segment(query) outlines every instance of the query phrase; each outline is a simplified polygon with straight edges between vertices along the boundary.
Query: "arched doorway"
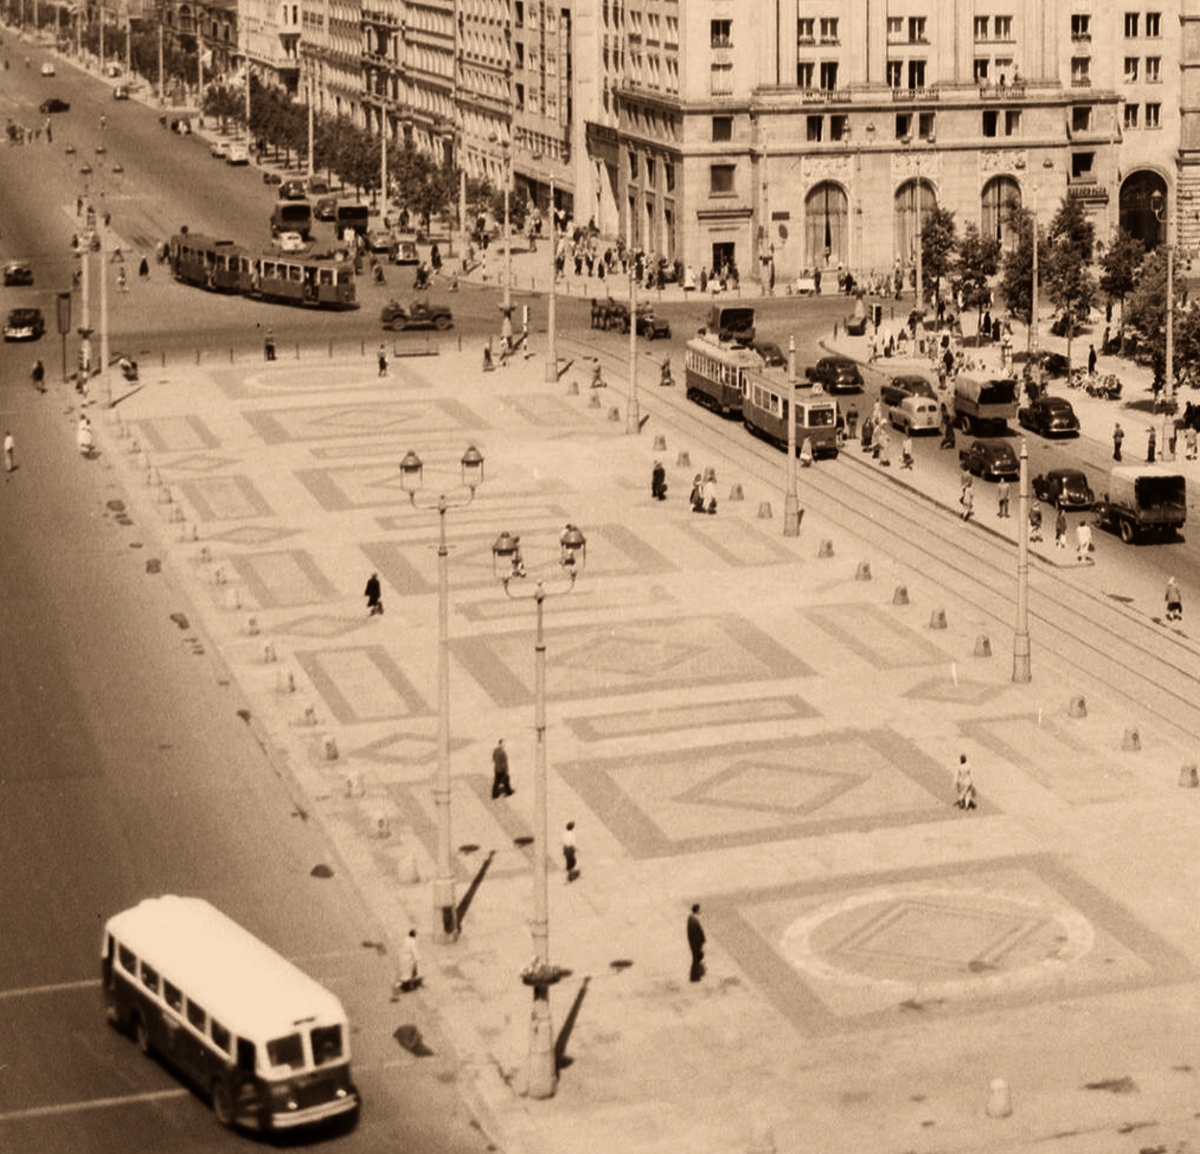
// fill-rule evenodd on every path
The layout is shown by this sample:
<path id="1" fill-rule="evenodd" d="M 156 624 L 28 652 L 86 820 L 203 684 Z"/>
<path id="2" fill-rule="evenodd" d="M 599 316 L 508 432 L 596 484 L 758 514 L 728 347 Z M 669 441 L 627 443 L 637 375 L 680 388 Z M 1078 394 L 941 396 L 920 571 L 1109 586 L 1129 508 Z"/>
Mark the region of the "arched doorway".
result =
<path id="1" fill-rule="evenodd" d="M 1167 203 L 1167 186 L 1165 180 L 1157 173 L 1147 170 L 1140 170 L 1131 174 L 1122 184 L 1119 196 L 1119 227 L 1128 233 L 1142 240 L 1148 249 L 1155 249 L 1166 237 L 1165 211 Z M 1153 199 L 1156 193 L 1162 198 L 1159 211 L 1164 213 L 1164 219 L 1160 222 L 1154 210 Z"/>
<path id="2" fill-rule="evenodd" d="M 1002 252 L 1006 254 L 1016 251 L 1020 234 L 1013 226 L 1011 218 L 1012 210 L 1020 207 L 1022 200 L 1018 183 L 1011 176 L 999 176 L 991 179 L 984 186 L 981 197 L 981 235 L 986 239 L 997 239 L 1000 243 Z"/>
<path id="3" fill-rule="evenodd" d="M 849 227 L 848 200 L 843 187 L 831 182 L 821 182 L 811 190 L 805 199 L 806 261 L 811 267 L 826 268 L 849 264 Z"/>
<path id="4" fill-rule="evenodd" d="M 922 221 L 937 207 L 937 200 L 932 186 L 924 178 L 916 178 L 903 183 L 896 192 L 894 202 L 894 226 L 895 262 L 902 266 L 916 265 L 917 239 L 919 233 L 918 210 Z"/>

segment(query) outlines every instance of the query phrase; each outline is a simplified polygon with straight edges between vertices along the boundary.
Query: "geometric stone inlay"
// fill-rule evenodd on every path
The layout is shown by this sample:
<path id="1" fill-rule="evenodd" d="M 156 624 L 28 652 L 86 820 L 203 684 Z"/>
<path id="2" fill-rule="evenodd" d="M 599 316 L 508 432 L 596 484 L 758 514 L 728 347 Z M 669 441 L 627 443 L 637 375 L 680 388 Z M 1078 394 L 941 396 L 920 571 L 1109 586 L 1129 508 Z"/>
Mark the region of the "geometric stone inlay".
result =
<path id="1" fill-rule="evenodd" d="M 896 668 L 943 663 L 949 660 L 946 654 L 926 637 L 878 605 L 868 602 L 857 602 L 848 604 L 822 606 L 804 610 L 804 615 L 815 625 L 831 635 L 877 668 Z"/>
<path id="2" fill-rule="evenodd" d="M 203 521 L 246 519 L 253 517 L 271 517 L 275 513 L 248 476 L 242 475 L 202 478 L 179 482 L 178 486 L 185 501 L 192 509 L 197 520 Z"/>
<path id="3" fill-rule="evenodd" d="M 427 765 L 434 763 L 439 755 L 436 734 L 407 731 L 397 731 L 351 751 L 351 755 L 363 760 L 386 764 Z M 450 745 L 452 754 L 475 743 L 469 739 L 465 738 L 456 740 L 452 738 Z"/>
<path id="4" fill-rule="evenodd" d="M 381 721 L 395 721 L 430 715 L 430 709 L 403 675 L 388 653 L 380 646 L 296 652 L 296 659 L 338 721 L 347 724 Z"/>
<path id="5" fill-rule="evenodd" d="M 837 797 L 861 785 L 863 777 L 854 774 L 810 769 L 805 772 L 797 772 L 792 767 L 772 765 L 751 760 L 734 762 L 727 770 L 693 786 L 679 795 L 676 800 L 725 807 L 738 807 L 773 813 L 790 810 L 799 813 L 810 812 L 827 805 Z"/>
<path id="6" fill-rule="evenodd" d="M 652 733 L 664 734 L 669 732 L 732 724 L 765 723 L 819 717 L 819 712 L 800 697 L 791 694 L 771 697 L 757 697 L 746 700 L 730 700 L 610 712 L 594 717 L 569 717 L 564 720 L 579 740 L 591 742 Z"/>
<path id="7" fill-rule="evenodd" d="M 328 614 L 313 614 L 272 624 L 272 631 L 309 638 L 330 639 L 346 635 L 364 628 L 369 627 L 370 623 L 366 616 L 347 617 Z"/>
<path id="8" fill-rule="evenodd" d="M 942 676 L 933 676 L 911 687 L 901 695 L 909 699 L 981 706 L 996 700 L 1004 693 L 1005 687 L 999 684 L 990 684 Z"/>
<path id="9" fill-rule="evenodd" d="M 200 417 L 193 415 L 171 417 L 167 416 L 141 419 L 133 423 L 138 430 L 143 443 L 156 452 L 182 452 L 214 449 L 220 445 L 220 440 L 214 436 Z"/>
<path id="10" fill-rule="evenodd" d="M 247 525 L 245 526 L 234 526 L 222 531 L 208 534 L 210 540 L 251 547 L 261 547 L 297 534 L 301 530 L 288 528 L 281 526 Z"/>
<path id="11" fill-rule="evenodd" d="M 261 608 L 324 603 L 337 595 L 336 587 L 321 573 L 311 555 L 303 550 L 246 554 L 230 559 L 232 564 Z"/>
<path id="12" fill-rule="evenodd" d="M 408 401 L 309 406 L 269 410 L 246 411 L 241 414 L 267 444 L 308 441 L 322 441 L 368 433 L 393 436 L 407 429 L 418 429 L 428 438 L 437 433 L 487 427 L 471 409 L 457 400 L 428 398 Z"/>

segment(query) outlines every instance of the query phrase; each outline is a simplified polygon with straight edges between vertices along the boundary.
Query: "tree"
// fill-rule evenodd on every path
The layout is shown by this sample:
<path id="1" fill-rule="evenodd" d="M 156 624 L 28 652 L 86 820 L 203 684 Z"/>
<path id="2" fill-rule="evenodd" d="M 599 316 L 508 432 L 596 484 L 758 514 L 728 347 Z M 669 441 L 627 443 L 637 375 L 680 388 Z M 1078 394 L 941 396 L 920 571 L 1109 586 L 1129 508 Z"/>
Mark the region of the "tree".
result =
<path id="1" fill-rule="evenodd" d="M 921 236 L 922 272 L 924 280 L 933 280 L 935 300 L 939 297 L 942 278 L 947 276 L 952 268 L 956 243 L 956 226 L 954 214 L 941 206 L 936 206 L 922 218 Z"/>
<path id="2" fill-rule="evenodd" d="M 1137 282 L 1138 273 L 1146 254 L 1145 243 L 1119 227 L 1100 262 L 1102 272 L 1099 283 L 1100 290 L 1111 300 L 1115 298 L 1119 301 L 1121 309 L 1120 337 L 1122 355 L 1124 351 L 1125 319 L 1125 301 Z"/>
<path id="3" fill-rule="evenodd" d="M 1133 289 L 1128 296 L 1123 308 L 1122 321 L 1138 335 L 1139 346 L 1148 350 L 1153 368 L 1156 394 L 1165 380 L 1166 251 L 1159 249 L 1147 255 L 1143 261 Z M 1200 317 L 1193 306 L 1181 307 L 1184 293 L 1177 279 L 1174 285 L 1175 306 L 1173 317 L 1174 367 L 1194 364 L 1200 355 Z"/>
<path id="4" fill-rule="evenodd" d="M 1071 361 L 1071 340 L 1095 303 L 1096 282 L 1090 268 L 1094 247 L 1094 226 L 1087 218 L 1081 203 L 1068 195 L 1064 197 L 1048 231 L 1048 249 L 1045 262 L 1045 279 L 1048 296 L 1059 313 L 1055 328 L 1067 337 L 1068 375 Z"/>
<path id="5" fill-rule="evenodd" d="M 1034 216 L 1032 212 L 1013 202 L 1008 205 L 1008 226 L 1017 236 L 1017 246 L 1005 256 L 1002 262 L 1000 287 L 1009 313 L 1027 324 L 1031 320 L 1032 300 Z"/>
<path id="6" fill-rule="evenodd" d="M 991 299 L 991 280 L 997 273 L 1000 265 L 1001 247 L 999 239 L 995 237 L 984 237 L 975 222 L 968 222 L 964 227 L 964 234 L 959 243 L 952 287 L 961 297 L 964 308 L 974 308 L 977 312 L 977 327 L 981 323 L 983 310 L 988 306 Z"/>

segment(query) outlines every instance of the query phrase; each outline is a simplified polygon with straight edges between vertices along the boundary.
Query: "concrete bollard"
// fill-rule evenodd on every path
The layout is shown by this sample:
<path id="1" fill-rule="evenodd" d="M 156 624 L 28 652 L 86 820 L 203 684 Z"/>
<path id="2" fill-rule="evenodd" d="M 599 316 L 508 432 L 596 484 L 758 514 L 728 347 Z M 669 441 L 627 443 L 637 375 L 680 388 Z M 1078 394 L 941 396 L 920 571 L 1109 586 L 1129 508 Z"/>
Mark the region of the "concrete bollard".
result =
<path id="1" fill-rule="evenodd" d="M 277 652 L 272 642 L 268 641 L 263 648 L 263 663 L 270 664 L 277 662 Z"/>
<path id="2" fill-rule="evenodd" d="M 344 779 L 344 795 L 348 798 L 355 798 L 365 796 L 364 778 L 361 771 L 355 770 L 346 773 Z"/>
<path id="3" fill-rule="evenodd" d="M 744 495 L 743 486 L 739 483 L 732 485 L 729 496 L 729 501 L 740 501 L 744 500 Z"/>
<path id="4" fill-rule="evenodd" d="M 282 669 L 277 672 L 276 686 L 278 692 L 289 694 L 295 691 L 295 687 L 294 676 L 290 670 Z"/>
<path id="5" fill-rule="evenodd" d="M 869 562 L 862 561 L 858 563 L 855 574 L 855 581 L 869 581 L 873 579 Z"/>
<path id="6" fill-rule="evenodd" d="M 617 422 L 621 420 L 621 416 L 619 407 L 613 405 L 608 412 L 607 419 L 611 422 Z"/>
<path id="7" fill-rule="evenodd" d="M 1122 741 L 1122 750 L 1127 751 L 1139 751 L 1141 748 L 1140 736 L 1138 728 L 1134 726 L 1125 729 Z"/>
<path id="8" fill-rule="evenodd" d="M 676 465 L 678 467 L 691 467 L 690 456 L 688 450 L 682 450 L 677 454 Z"/>
<path id="9" fill-rule="evenodd" d="M 137 455 L 140 451 L 140 445 L 136 437 L 132 437 L 128 446 L 128 452 L 132 455 Z"/>
<path id="10" fill-rule="evenodd" d="M 907 588 L 905 585 L 899 585 L 895 587 L 892 600 L 892 605 L 905 606 L 910 604 Z"/>
<path id="11" fill-rule="evenodd" d="M 372 818 L 372 832 L 374 837 L 381 839 L 385 839 L 391 836 L 390 819 L 386 814 L 380 813 L 375 813 Z"/>
<path id="12" fill-rule="evenodd" d="M 572 380 L 568 383 L 567 395 L 572 396 L 576 396 L 580 395 L 579 382 Z"/>
<path id="13" fill-rule="evenodd" d="M 932 611 L 929 626 L 932 629 L 946 629 L 947 625 L 946 612 L 941 609 L 936 609 Z"/>
<path id="14" fill-rule="evenodd" d="M 1196 763 L 1186 763 L 1180 767 L 1178 784 L 1182 788 L 1196 788 L 1200 787 L 1200 773 Z"/>
<path id="15" fill-rule="evenodd" d="M 974 656 L 983 658 L 992 656 L 992 651 L 988 635 L 978 635 L 975 642 L 974 652 Z"/>
<path id="16" fill-rule="evenodd" d="M 318 720 L 316 710 L 312 704 L 305 707 L 303 718 L 303 724 L 310 727 L 314 727 L 318 724 Z"/>
<path id="17" fill-rule="evenodd" d="M 1082 718 L 1087 717 L 1088 713 L 1085 697 L 1081 695 L 1075 695 L 1070 700 L 1068 712 L 1069 716 L 1075 718 Z"/>
<path id="18" fill-rule="evenodd" d="M 759 503 L 757 515 L 758 519 L 772 519 L 773 515 L 771 502 L 765 501 Z"/>
<path id="19" fill-rule="evenodd" d="M 665 451 L 667 447 L 665 435 L 661 434 L 656 434 L 653 447 L 655 451 Z"/>
<path id="20" fill-rule="evenodd" d="M 988 1100 L 986 1110 L 988 1116 L 996 1118 L 1009 1117 L 1012 1113 L 1011 1091 L 1008 1084 L 1003 1078 L 995 1078 L 990 1082 Z"/>
<path id="21" fill-rule="evenodd" d="M 602 404 L 598 393 L 593 393 L 590 395 L 589 408 L 598 409 L 602 407 Z"/>
<path id="22" fill-rule="evenodd" d="M 260 631 L 259 624 L 256 617 L 252 615 L 247 618 L 246 625 L 246 632 L 248 636 L 257 636 Z"/>
<path id="23" fill-rule="evenodd" d="M 324 760 L 333 761 L 338 759 L 339 755 L 338 747 L 335 739 L 332 735 L 326 734 L 322 740 L 322 748 Z"/>
<path id="24" fill-rule="evenodd" d="M 831 539 L 822 539 L 819 546 L 818 553 L 818 558 L 832 558 L 835 554 L 833 543 Z"/>

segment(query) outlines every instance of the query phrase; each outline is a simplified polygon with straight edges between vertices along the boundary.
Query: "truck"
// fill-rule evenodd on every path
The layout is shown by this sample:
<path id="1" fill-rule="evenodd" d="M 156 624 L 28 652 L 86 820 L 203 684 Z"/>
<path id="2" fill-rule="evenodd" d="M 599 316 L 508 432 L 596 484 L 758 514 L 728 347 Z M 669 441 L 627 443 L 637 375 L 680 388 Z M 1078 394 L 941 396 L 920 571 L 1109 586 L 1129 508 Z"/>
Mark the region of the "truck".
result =
<path id="1" fill-rule="evenodd" d="M 1018 384 L 1015 379 L 978 377 L 963 373 L 958 375 L 953 389 L 954 420 L 966 434 L 1003 433 L 1009 420 L 1018 416 Z"/>
<path id="2" fill-rule="evenodd" d="M 715 335 L 721 343 L 729 342 L 748 346 L 753 343 L 755 336 L 755 311 L 753 307 L 713 304 L 711 308 L 706 331 Z"/>
<path id="3" fill-rule="evenodd" d="M 1094 503 L 1095 514 L 1098 526 L 1117 530 L 1124 542 L 1131 543 L 1148 536 L 1171 537 L 1184 526 L 1186 515 L 1186 480 L 1183 475 L 1152 465 L 1114 466 L 1110 473 L 1107 491 Z"/>

